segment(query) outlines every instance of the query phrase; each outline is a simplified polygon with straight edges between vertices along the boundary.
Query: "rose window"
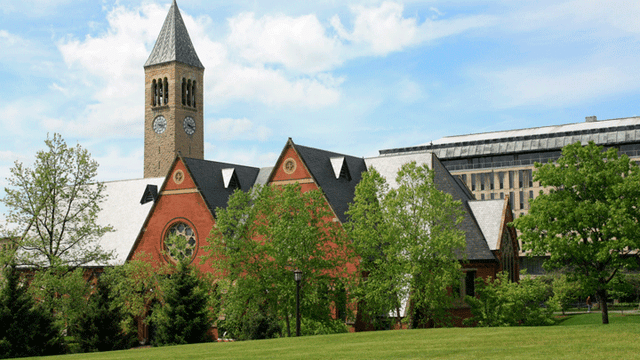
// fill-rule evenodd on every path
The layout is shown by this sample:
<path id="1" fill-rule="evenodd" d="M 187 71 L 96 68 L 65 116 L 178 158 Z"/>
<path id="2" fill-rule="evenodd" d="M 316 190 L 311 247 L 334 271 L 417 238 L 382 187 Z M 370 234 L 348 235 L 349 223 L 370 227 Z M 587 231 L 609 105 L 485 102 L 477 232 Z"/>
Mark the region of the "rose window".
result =
<path id="1" fill-rule="evenodd" d="M 182 222 L 177 222 L 170 227 L 165 236 L 164 243 L 166 251 L 169 257 L 176 262 L 186 259 L 192 258 L 195 253 L 197 245 L 197 241 L 195 233 L 190 226 Z"/>

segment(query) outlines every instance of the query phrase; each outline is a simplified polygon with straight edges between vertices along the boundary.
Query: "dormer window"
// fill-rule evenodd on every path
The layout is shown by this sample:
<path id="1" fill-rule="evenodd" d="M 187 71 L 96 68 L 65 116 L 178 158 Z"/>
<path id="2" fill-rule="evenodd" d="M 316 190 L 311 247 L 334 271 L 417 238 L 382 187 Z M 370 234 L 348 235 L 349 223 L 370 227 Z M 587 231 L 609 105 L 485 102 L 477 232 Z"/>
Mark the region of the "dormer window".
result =
<path id="1" fill-rule="evenodd" d="M 222 169 L 222 174 L 224 187 L 228 189 L 238 189 L 240 188 L 240 184 L 236 173 L 234 168 L 229 168 L 225 169 Z"/>
<path id="2" fill-rule="evenodd" d="M 331 163 L 336 179 L 344 179 L 350 182 L 351 178 L 350 174 L 345 157 L 332 157 L 330 159 Z"/>
<path id="3" fill-rule="evenodd" d="M 158 196 L 158 189 L 157 185 L 148 184 L 145 190 L 141 199 L 140 203 L 143 204 L 153 201 L 154 201 L 154 203 Z"/>

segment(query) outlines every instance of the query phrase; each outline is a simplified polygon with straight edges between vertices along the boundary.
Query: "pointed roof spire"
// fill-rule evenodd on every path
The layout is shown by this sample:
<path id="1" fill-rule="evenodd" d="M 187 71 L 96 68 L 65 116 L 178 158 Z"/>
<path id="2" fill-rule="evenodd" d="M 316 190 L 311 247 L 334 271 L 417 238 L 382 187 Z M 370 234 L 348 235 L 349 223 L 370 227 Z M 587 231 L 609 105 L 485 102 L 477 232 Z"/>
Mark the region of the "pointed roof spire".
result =
<path id="1" fill-rule="evenodd" d="M 173 61 L 177 61 L 185 64 L 204 69 L 204 68 L 197 55 L 190 38 L 186 27 L 184 23 L 177 5 L 176 0 L 174 0 L 170 8 L 154 47 L 144 67 Z"/>

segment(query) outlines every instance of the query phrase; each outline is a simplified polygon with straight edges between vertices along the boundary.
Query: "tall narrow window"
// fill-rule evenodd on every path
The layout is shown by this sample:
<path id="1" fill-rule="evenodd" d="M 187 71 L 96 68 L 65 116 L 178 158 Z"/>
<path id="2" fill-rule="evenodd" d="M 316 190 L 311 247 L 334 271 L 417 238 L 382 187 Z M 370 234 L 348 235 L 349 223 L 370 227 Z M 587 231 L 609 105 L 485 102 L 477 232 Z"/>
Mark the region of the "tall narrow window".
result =
<path id="1" fill-rule="evenodd" d="M 165 105 L 168 104 L 168 91 L 169 93 L 168 85 L 168 81 L 166 77 L 165 77 L 163 82 L 164 92 L 164 103 Z"/>
<path id="2" fill-rule="evenodd" d="M 471 296 L 475 296 L 475 283 L 476 271 L 467 271 L 465 275 L 465 295 Z"/>
<path id="3" fill-rule="evenodd" d="M 182 105 L 186 105 L 186 80 L 184 77 L 182 80 Z"/>
<path id="4" fill-rule="evenodd" d="M 513 211 L 514 207 L 514 192 L 510 192 L 509 195 L 509 200 L 510 206 Z"/>
<path id="5" fill-rule="evenodd" d="M 162 79 L 158 79 L 158 92 L 157 90 L 158 97 L 157 102 L 158 106 L 161 106 L 163 103 L 163 97 L 164 91 Z"/>
<path id="6" fill-rule="evenodd" d="M 490 190 L 494 190 L 495 185 L 495 178 L 494 173 L 488 173 L 489 178 Z"/>
<path id="7" fill-rule="evenodd" d="M 532 170 L 526 170 L 527 174 L 528 181 L 528 185 L 529 187 L 533 187 Z"/>
<path id="8" fill-rule="evenodd" d="M 196 107 L 196 83 L 194 80 L 192 83 L 192 88 L 191 93 L 192 99 L 191 103 L 193 107 Z"/>
<path id="9" fill-rule="evenodd" d="M 519 203 L 521 211 L 523 208 L 524 210 L 524 205 L 525 201 L 524 197 L 524 193 L 525 192 L 521 191 L 519 193 Z"/>
<path id="10" fill-rule="evenodd" d="M 152 82 L 151 89 L 151 99 L 152 97 L 151 104 L 154 106 L 156 106 L 157 102 L 156 93 L 157 95 L 157 84 L 155 78 Z"/>
<path id="11" fill-rule="evenodd" d="M 476 190 L 476 174 L 471 174 L 471 190 L 474 191 Z"/>
<path id="12" fill-rule="evenodd" d="M 485 174 L 479 174 L 480 180 L 480 189 L 481 191 L 485 190 Z"/>
<path id="13" fill-rule="evenodd" d="M 523 188 L 525 183 L 525 179 L 524 178 L 525 176 L 524 171 L 521 170 L 519 171 L 518 172 L 519 177 L 518 175 L 519 180 L 518 185 L 519 183 L 519 188 Z"/>
<path id="14" fill-rule="evenodd" d="M 514 180 L 515 172 L 513 171 L 509 171 L 509 187 L 510 189 L 514 188 Z"/>
<path id="15" fill-rule="evenodd" d="M 187 83 L 187 106 L 191 106 L 191 80 L 188 80 Z"/>
<path id="16" fill-rule="evenodd" d="M 504 177 L 505 173 L 504 172 L 500 172 L 498 173 L 499 183 L 499 188 L 502 189 L 504 188 Z"/>

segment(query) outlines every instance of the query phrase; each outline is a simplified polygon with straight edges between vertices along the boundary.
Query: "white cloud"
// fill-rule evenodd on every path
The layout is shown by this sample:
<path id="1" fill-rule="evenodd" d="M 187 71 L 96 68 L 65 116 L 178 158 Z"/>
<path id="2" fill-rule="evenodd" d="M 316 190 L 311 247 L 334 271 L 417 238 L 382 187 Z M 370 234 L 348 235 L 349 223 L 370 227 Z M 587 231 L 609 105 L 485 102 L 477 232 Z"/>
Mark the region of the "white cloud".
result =
<path id="1" fill-rule="evenodd" d="M 228 118 L 224 118 L 208 123 L 206 127 L 207 136 L 212 136 L 218 139 L 227 141 L 230 140 L 258 140 L 263 141 L 268 139 L 272 132 L 270 129 L 264 126 L 255 126 L 251 121 L 246 118 L 236 119 Z"/>
<path id="2" fill-rule="evenodd" d="M 414 81 L 407 79 L 403 79 L 398 83 L 396 91 L 397 97 L 401 102 L 408 103 L 412 103 L 416 102 L 425 98 L 426 96 L 420 84 Z"/>
<path id="3" fill-rule="evenodd" d="M 329 70 L 342 63 L 341 45 L 338 40 L 327 36 L 325 28 L 315 15 L 307 15 L 296 17 L 291 17 L 283 15 L 271 16 L 267 15 L 256 20 L 254 13 L 242 13 L 228 20 L 231 32 L 226 42 L 234 49 L 237 50 L 242 58 L 252 63 L 263 64 L 267 63 L 281 64 L 288 69 L 305 73 L 314 73 Z"/>

